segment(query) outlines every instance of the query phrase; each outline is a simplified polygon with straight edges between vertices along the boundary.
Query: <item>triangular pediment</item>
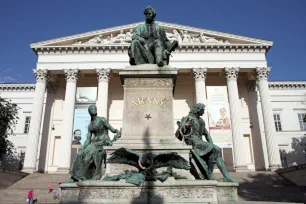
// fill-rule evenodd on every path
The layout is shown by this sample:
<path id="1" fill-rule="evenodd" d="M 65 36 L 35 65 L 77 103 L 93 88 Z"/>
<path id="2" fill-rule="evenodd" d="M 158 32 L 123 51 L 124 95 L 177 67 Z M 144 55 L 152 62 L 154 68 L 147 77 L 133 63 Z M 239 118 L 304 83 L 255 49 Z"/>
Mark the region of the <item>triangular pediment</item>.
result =
<path id="1" fill-rule="evenodd" d="M 255 45 L 272 46 L 272 41 L 270 41 L 236 35 L 198 28 L 175 24 L 156 21 L 162 26 L 163 26 L 170 41 L 173 40 L 178 40 L 180 45 Z M 136 29 L 137 25 L 144 22 L 140 22 L 138 23 L 130 24 L 111 28 L 98 30 L 70 36 L 59 38 L 49 40 L 40 42 L 32 43 L 31 48 L 54 47 L 79 46 L 97 46 L 112 45 L 127 46 L 130 44 L 133 31 Z"/>

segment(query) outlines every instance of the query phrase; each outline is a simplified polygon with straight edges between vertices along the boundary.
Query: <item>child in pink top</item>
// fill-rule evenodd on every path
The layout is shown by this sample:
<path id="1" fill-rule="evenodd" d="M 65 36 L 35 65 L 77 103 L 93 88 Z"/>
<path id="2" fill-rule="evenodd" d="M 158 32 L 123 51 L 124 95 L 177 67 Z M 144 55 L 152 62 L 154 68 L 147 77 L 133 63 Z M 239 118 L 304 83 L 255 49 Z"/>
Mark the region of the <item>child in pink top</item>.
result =
<path id="1" fill-rule="evenodd" d="M 50 183 L 48 185 L 48 190 L 50 194 L 52 191 L 52 185 L 50 180 Z"/>

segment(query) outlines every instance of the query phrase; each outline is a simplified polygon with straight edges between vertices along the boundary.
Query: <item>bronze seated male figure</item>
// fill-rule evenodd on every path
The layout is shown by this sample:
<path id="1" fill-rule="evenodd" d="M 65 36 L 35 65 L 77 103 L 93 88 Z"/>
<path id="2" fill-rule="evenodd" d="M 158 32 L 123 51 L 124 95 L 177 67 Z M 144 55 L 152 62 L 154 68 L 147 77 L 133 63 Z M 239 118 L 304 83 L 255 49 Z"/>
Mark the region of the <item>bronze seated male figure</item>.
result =
<path id="1" fill-rule="evenodd" d="M 212 139 L 209 134 L 205 126 L 205 122 L 200 116 L 204 115 L 205 104 L 199 103 L 194 105 L 187 116 L 182 118 L 182 119 L 178 124 L 178 128 L 176 132 L 176 136 L 179 140 L 183 140 L 187 145 L 192 145 L 193 148 L 191 152 L 192 153 L 192 157 L 201 173 L 203 175 L 209 180 L 216 180 L 213 174 L 214 164 L 218 164 L 217 165 L 224 177 L 223 181 L 228 182 L 237 182 L 229 174 L 226 168 L 222 155 L 221 150 L 218 146 L 214 145 Z M 203 141 L 202 136 L 205 136 L 206 140 L 207 141 Z"/>
<path id="2" fill-rule="evenodd" d="M 156 13 L 152 7 L 150 6 L 145 8 L 144 12 L 146 19 L 145 23 L 138 25 L 132 37 L 131 45 L 130 45 L 128 53 L 130 58 L 130 65 L 149 64 L 157 64 L 160 68 L 165 64 L 169 64 L 169 58 L 170 54 L 178 45 L 177 41 L 170 42 L 166 35 L 164 28 L 155 22 L 154 20 Z"/>

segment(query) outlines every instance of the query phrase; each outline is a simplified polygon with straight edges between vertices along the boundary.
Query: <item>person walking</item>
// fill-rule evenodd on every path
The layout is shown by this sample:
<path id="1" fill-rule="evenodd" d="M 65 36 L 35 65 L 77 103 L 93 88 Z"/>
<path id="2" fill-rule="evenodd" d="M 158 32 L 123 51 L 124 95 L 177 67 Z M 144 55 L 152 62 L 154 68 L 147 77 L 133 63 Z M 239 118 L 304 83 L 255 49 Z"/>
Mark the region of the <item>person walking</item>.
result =
<path id="1" fill-rule="evenodd" d="M 34 192 L 32 188 L 28 193 L 28 194 L 27 198 L 28 196 L 27 203 L 28 204 L 32 204 L 33 202 L 33 198 Z"/>
<path id="2" fill-rule="evenodd" d="M 57 192 L 54 188 L 53 193 L 53 198 L 55 201 L 58 197 L 57 196 Z"/>
<path id="3" fill-rule="evenodd" d="M 60 187 L 61 183 L 59 183 L 59 186 L 57 192 L 57 198 L 60 199 L 61 195 L 61 188 Z"/>

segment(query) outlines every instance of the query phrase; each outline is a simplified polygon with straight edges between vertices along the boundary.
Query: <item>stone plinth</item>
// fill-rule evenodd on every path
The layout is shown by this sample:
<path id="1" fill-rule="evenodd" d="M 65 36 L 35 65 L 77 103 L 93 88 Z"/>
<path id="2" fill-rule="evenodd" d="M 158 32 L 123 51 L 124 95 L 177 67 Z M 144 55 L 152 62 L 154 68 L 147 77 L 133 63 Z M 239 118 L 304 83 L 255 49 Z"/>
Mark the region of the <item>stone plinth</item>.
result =
<path id="1" fill-rule="evenodd" d="M 128 67 L 124 70 L 119 72 L 124 89 L 124 103 L 122 129 L 122 136 L 118 143 L 123 143 L 130 142 L 134 140 L 140 140 L 144 143 L 151 146 L 155 143 L 159 145 L 159 141 L 167 143 L 172 140 L 175 144 L 174 137 L 174 129 L 173 122 L 174 118 L 173 113 L 173 87 L 174 87 L 177 74 L 177 69 L 164 67 L 162 69 L 155 65 L 140 65 L 138 66 L 134 66 Z"/>
<path id="2" fill-rule="evenodd" d="M 124 88 L 124 103 L 122 127 L 122 137 L 110 147 L 105 147 L 108 159 L 115 150 L 121 147 L 129 148 L 140 153 L 149 152 L 157 153 L 166 152 L 176 152 L 189 162 L 189 153 L 192 147 L 184 144 L 174 137 L 174 133 L 173 96 L 173 92 L 175 85 L 177 74 L 177 69 L 171 68 L 166 66 L 161 68 L 156 65 L 145 64 L 147 65 L 130 66 L 119 72 L 120 77 Z M 106 175 L 120 174 L 123 170 L 134 169 L 131 166 L 118 164 L 107 164 Z M 190 179 L 194 179 L 190 172 L 185 170 L 173 170 L 180 175 Z"/>
<path id="3" fill-rule="evenodd" d="M 118 182 L 100 181 L 90 181 L 78 182 L 77 185 L 79 188 L 78 202 L 75 202 L 76 198 L 73 198 L 73 202 L 70 202 L 71 195 L 75 195 L 75 188 L 67 186 L 69 184 L 62 184 L 62 203 L 98 203 L 116 204 L 155 203 L 161 203 L 165 204 L 170 203 L 214 203 L 230 201 L 238 201 L 237 190 L 238 184 L 234 183 L 223 183 L 215 181 L 199 180 L 190 181 L 184 180 L 174 180 L 172 177 L 167 179 L 164 183 L 159 182 L 145 182 L 142 187 L 126 183 L 122 180 Z"/>

